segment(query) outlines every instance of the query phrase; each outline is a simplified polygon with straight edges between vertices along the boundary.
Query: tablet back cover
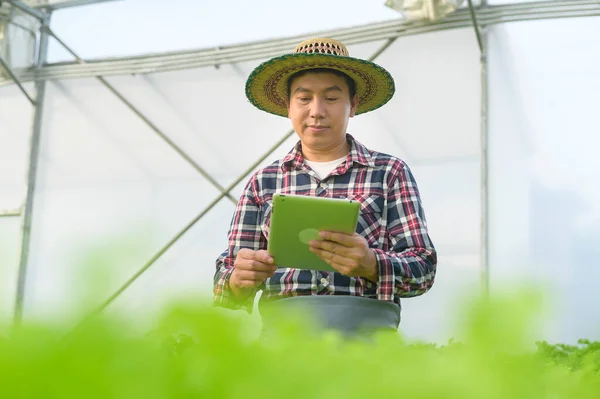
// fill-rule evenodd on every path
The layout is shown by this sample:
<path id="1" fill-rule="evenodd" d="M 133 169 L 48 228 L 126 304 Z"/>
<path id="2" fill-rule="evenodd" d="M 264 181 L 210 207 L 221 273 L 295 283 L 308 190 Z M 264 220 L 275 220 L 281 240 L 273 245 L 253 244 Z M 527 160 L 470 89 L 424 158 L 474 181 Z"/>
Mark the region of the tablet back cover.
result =
<path id="1" fill-rule="evenodd" d="M 343 232 L 353 234 L 356 230 L 360 208 L 360 202 L 346 199 L 283 194 L 274 194 L 273 201 L 269 237 L 268 250 L 278 267 L 319 270 L 334 272 L 333 268 L 309 250 L 308 242 L 315 239 L 320 239 L 318 233 L 323 230 Z"/>

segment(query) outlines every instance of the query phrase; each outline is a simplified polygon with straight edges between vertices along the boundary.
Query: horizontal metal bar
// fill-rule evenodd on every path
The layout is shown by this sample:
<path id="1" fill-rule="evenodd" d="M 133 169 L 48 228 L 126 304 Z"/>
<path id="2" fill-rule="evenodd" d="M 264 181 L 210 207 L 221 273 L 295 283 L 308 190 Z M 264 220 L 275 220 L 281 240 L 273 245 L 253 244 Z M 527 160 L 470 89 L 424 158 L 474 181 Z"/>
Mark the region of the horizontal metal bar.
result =
<path id="1" fill-rule="evenodd" d="M 17 217 L 21 215 L 21 209 L 15 209 L 11 210 L 0 210 L 0 217 Z"/>
<path id="2" fill-rule="evenodd" d="M 59 65 L 45 67 L 40 77 L 45 78 L 55 78 L 106 75 L 114 75 L 128 73 L 144 73 L 191 68 L 230 62 L 239 62 L 279 54 L 285 50 L 276 48 L 266 49 L 258 48 L 254 51 L 247 46 L 242 55 L 226 57 L 222 54 L 218 57 L 205 51 L 192 54 L 173 54 L 147 58 L 125 59 L 121 61 L 97 62 L 89 63 L 85 66 Z M 471 23 L 470 17 L 462 21 L 454 21 L 450 19 L 435 25 L 412 26 L 410 30 L 398 31 L 398 26 L 394 31 L 386 32 L 380 32 L 376 37 L 372 34 L 367 37 L 365 30 L 352 33 L 355 38 L 349 37 L 344 41 L 349 42 L 383 39 L 452 28 L 468 27 Z M 508 15 L 511 21 L 517 20 L 512 15 Z M 482 20 L 482 24 L 489 24 L 489 21 Z"/>
<path id="3" fill-rule="evenodd" d="M 565 7 L 569 8 L 572 6 L 595 6 L 599 5 L 599 0 L 554 0 L 552 1 L 535 1 L 515 3 L 510 5 L 509 8 L 514 10 L 523 9 L 534 10 L 532 9 L 538 10 L 544 8 L 550 8 Z M 502 5 L 494 5 L 490 6 L 486 6 L 492 9 L 499 9 L 503 8 Z"/>
<path id="4" fill-rule="evenodd" d="M 289 52 L 305 35 L 267 41 L 260 41 L 230 46 L 162 54 L 89 61 L 84 64 L 73 62 L 46 65 L 37 72 L 28 69 L 15 71 L 22 81 L 34 80 L 36 76 L 40 79 L 57 79 L 81 77 L 153 73 L 203 67 L 229 63 L 235 63 L 267 58 Z M 600 16 L 600 2 L 596 0 L 563 0 L 505 5 L 485 6 L 477 9 L 478 23 L 483 26 L 531 20 Z M 469 9 L 462 9 L 442 20 L 434 23 L 419 22 L 391 21 L 351 28 L 334 30 L 316 34 L 336 37 L 348 45 L 452 29 L 468 28 L 473 25 Z M 7 80 L 0 80 L 0 85 L 11 83 Z"/>
<path id="5" fill-rule="evenodd" d="M 43 20 L 45 17 L 45 13 L 26 4 L 21 1 L 17 0 L 4 0 L 6 1 L 14 7 L 19 9 L 24 12 L 39 19 L 39 20 Z"/>
<path id="6" fill-rule="evenodd" d="M 117 1 L 115 0 L 73 0 L 71 1 L 62 1 L 54 2 L 50 1 L 48 5 L 42 5 L 42 7 L 45 7 L 51 10 L 56 10 L 76 7 L 89 5 L 98 3 L 102 3 L 112 1 Z M 121 1 L 123 0 L 118 0 Z"/>

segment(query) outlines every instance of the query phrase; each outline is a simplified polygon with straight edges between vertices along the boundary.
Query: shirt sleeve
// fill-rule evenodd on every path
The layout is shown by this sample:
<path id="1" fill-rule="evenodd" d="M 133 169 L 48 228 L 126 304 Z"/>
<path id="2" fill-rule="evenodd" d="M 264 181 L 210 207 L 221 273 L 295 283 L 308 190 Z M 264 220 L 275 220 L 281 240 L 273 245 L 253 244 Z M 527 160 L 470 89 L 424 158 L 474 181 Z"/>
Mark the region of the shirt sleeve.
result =
<path id="1" fill-rule="evenodd" d="M 247 183 L 233 215 L 228 233 L 228 248 L 216 259 L 216 269 L 214 277 L 213 288 L 214 305 L 236 310 L 241 309 L 252 313 L 255 297 L 260 287 L 254 289 L 248 297 L 241 301 L 235 297 L 229 285 L 230 278 L 233 271 L 235 259 L 240 249 L 247 248 L 254 250 L 266 249 L 266 240 L 262 233 L 261 225 L 260 208 L 257 191 L 256 173 Z"/>
<path id="2" fill-rule="evenodd" d="M 387 221 L 388 251 L 374 248 L 379 270 L 377 289 L 378 300 L 393 301 L 395 297 L 414 297 L 426 293 L 433 285 L 437 267 L 437 254 L 428 232 L 427 223 L 415 178 L 407 165 L 402 163 L 397 173 L 391 173 L 386 210 L 387 214 Z"/>

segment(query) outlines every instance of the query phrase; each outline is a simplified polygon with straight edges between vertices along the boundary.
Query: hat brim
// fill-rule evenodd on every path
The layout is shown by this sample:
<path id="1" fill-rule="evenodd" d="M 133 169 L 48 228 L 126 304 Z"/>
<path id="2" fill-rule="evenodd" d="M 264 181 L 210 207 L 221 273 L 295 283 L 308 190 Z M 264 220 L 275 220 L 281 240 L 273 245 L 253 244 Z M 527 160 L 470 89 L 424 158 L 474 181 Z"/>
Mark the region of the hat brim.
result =
<path id="1" fill-rule="evenodd" d="M 276 57 L 264 62 L 255 68 L 248 78 L 245 89 L 247 98 L 253 105 L 262 110 L 277 115 L 287 117 L 288 113 L 286 104 L 287 96 L 287 80 L 295 73 L 304 70 L 318 68 L 326 68 L 338 70 L 346 74 L 354 80 L 358 97 L 358 104 L 355 114 L 362 114 L 376 109 L 384 105 L 393 97 L 395 90 L 394 80 L 390 73 L 382 67 L 370 61 L 345 56 L 317 53 L 293 53 Z"/>

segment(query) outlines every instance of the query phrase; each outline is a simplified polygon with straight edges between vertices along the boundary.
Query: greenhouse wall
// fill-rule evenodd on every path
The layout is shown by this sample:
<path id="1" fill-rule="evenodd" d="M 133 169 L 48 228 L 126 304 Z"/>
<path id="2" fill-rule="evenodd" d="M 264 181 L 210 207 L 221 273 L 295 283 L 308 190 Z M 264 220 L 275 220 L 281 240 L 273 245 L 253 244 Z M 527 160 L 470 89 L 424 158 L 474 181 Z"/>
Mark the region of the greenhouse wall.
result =
<path id="1" fill-rule="evenodd" d="M 207 211 L 107 308 L 150 323 L 167 302 L 191 295 L 210 301 L 215 260 L 227 243 L 227 232 L 236 201 L 249 174 L 248 168 L 292 129 L 289 120 L 259 112 L 244 97 L 244 82 L 251 70 L 263 60 L 255 60 L 165 72 L 109 76 L 105 80 L 219 184 L 212 184 L 95 77 L 52 79 L 46 83 L 24 310 L 25 319 L 76 321 L 107 298 L 203 212 Z M 489 26 L 488 87 L 489 170 L 488 251 L 491 291 L 516 288 L 525 283 L 544 284 L 550 309 L 540 335 L 548 340 L 567 341 L 600 335 L 600 310 L 593 286 L 599 277 L 600 197 L 595 175 L 600 163 L 593 152 L 599 145 L 600 120 L 595 109 L 600 102 L 600 47 L 594 44 L 600 36 L 600 19 L 593 17 L 504 24 Z M 378 111 L 352 118 L 348 131 L 370 148 L 398 156 L 408 163 L 418 182 L 433 241 L 439 252 L 438 276 L 433 289 L 424 296 L 403 301 L 401 332 L 417 339 L 445 341 L 456 335 L 454 314 L 462 298 L 481 293 L 481 181 L 482 82 L 480 53 L 473 28 L 462 28 L 398 38 L 375 59 L 396 78 L 397 95 Z M 0 85 L 0 210 L 20 208 L 25 188 L 33 108 L 15 85 Z M 20 218 L 0 216 L 0 261 L 2 265 L 2 317 L 8 321 L 12 316 L 18 262 Z M 349 45 L 350 55 L 368 59 L 386 43 L 384 39 Z M 298 140 L 293 133 L 258 166 L 265 165 L 286 154 Z M 212 201 L 239 178 L 230 195 L 212 206 Z"/>

